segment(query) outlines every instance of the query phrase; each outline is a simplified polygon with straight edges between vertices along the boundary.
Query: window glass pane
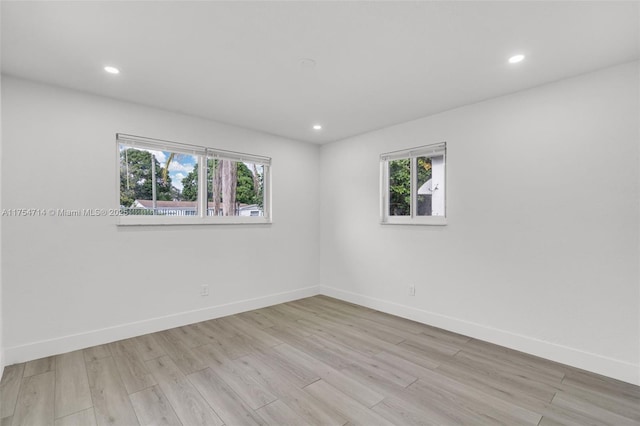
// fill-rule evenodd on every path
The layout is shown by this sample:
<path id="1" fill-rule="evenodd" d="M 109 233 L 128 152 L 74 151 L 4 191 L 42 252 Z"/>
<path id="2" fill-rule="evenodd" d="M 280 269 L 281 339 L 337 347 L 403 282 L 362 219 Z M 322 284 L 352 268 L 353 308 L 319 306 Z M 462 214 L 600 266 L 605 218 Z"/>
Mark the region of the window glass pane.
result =
<path id="1" fill-rule="evenodd" d="M 435 156 L 433 157 L 418 157 L 416 163 L 417 187 L 417 194 L 416 198 L 417 202 L 416 215 L 421 216 L 444 216 L 444 208 L 445 204 L 444 195 L 444 156 Z"/>
<path id="2" fill-rule="evenodd" d="M 221 159 L 209 158 L 208 163 L 208 216 L 264 216 L 264 166 L 259 164 Z"/>
<path id="3" fill-rule="evenodd" d="M 119 147 L 120 159 L 120 207 L 129 215 L 193 216 L 197 216 L 197 157 L 193 155 L 160 150 L 155 150 L 128 146 L 120 143 Z M 195 192 L 189 192 L 188 184 L 195 179 Z"/>
<path id="4" fill-rule="evenodd" d="M 411 203 L 411 178 L 410 159 L 400 159 L 396 160 L 392 160 L 388 162 L 389 185 L 389 216 L 409 216 L 411 213 L 410 201 Z"/>

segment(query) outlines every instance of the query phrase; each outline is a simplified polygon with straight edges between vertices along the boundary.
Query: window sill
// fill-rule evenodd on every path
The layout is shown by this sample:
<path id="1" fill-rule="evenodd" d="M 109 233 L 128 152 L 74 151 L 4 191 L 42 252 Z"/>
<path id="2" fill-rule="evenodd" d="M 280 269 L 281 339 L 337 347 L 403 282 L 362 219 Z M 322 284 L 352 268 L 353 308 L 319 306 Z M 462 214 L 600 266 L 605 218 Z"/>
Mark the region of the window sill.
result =
<path id="1" fill-rule="evenodd" d="M 245 217 L 241 216 L 229 217 L 208 217 L 204 218 L 198 217 L 169 217 L 147 216 L 122 216 L 117 219 L 116 226 L 163 226 L 186 225 L 223 225 L 272 224 L 271 219 L 264 217 Z"/>
<path id="2" fill-rule="evenodd" d="M 447 225 L 447 218 L 443 216 L 426 216 L 422 217 L 388 217 L 380 222 L 383 225 L 411 225 L 434 226 L 443 226 Z"/>

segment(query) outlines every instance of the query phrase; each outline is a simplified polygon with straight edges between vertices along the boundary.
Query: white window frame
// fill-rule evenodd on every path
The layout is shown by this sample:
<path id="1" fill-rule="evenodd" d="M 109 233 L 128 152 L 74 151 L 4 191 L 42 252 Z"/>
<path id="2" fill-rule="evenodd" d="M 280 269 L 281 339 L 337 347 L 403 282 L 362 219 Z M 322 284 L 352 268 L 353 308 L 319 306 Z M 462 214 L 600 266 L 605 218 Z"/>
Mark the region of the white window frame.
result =
<path id="1" fill-rule="evenodd" d="M 447 225 L 447 198 L 446 194 L 448 185 L 447 180 L 447 163 L 446 142 L 433 144 L 380 154 L 380 175 L 381 179 L 380 184 L 380 212 L 381 224 L 386 225 Z M 444 164 L 444 211 L 446 213 L 442 216 L 425 216 L 417 215 L 417 185 L 418 177 L 416 171 L 418 157 L 433 157 L 436 156 L 443 156 Z M 400 159 L 410 159 L 410 179 L 411 207 L 410 215 L 404 216 L 397 216 L 389 215 L 389 162 Z"/>
<path id="2" fill-rule="evenodd" d="M 194 216 L 146 216 L 142 215 L 118 216 L 116 224 L 120 226 L 139 225 L 234 225 L 243 224 L 272 224 L 271 201 L 271 158 L 267 157 L 188 144 L 117 133 L 116 138 L 116 206 L 120 206 L 120 152 L 119 148 L 121 144 L 135 148 L 139 148 L 173 152 L 193 155 L 198 158 L 198 214 Z M 221 159 L 243 162 L 255 163 L 263 166 L 263 216 L 207 216 L 208 203 L 207 190 L 208 171 L 206 167 L 210 158 Z"/>

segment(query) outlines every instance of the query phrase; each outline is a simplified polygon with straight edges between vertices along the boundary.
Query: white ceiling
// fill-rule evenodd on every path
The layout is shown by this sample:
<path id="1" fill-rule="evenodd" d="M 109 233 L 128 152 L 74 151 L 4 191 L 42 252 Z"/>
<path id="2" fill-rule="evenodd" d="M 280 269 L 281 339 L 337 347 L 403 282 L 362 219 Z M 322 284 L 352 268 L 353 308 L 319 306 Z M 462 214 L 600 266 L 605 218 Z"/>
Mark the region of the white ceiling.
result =
<path id="1" fill-rule="evenodd" d="M 2 73 L 13 75 L 225 122 L 298 140 L 324 143 L 585 72 L 639 59 L 639 4 L 635 2 L 191 2 L 184 1 L 162 2 L 24 2 L 2 1 Z M 516 65 L 507 64 L 508 57 L 516 53 L 527 54 L 526 61 Z M 119 66 L 122 74 L 115 76 L 104 73 L 103 65 Z M 315 69 L 301 66 L 302 57 L 316 60 Z M 319 122 L 325 127 L 319 133 L 310 127 Z"/>

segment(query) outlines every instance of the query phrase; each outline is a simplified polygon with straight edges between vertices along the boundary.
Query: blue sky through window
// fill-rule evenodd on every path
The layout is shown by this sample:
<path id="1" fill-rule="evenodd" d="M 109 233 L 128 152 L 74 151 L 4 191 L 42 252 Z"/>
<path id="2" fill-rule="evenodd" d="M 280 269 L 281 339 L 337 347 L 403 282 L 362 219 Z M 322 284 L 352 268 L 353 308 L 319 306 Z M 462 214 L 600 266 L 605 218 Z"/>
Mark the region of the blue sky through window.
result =
<path id="1" fill-rule="evenodd" d="M 182 180 L 192 171 L 193 171 L 197 162 L 197 157 L 189 154 L 182 154 L 176 153 L 169 166 L 169 174 L 172 186 L 181 191 L 183 190 Z M 164 151 L 141 148 L 136 148 L 135 149 L 148 152 L 154 155 L 161 167 L 165 167 L 167 159 L 168 159 L 171 153 L 170 151 Z M 132 147 L 120 144 L 120 150 L 133 148 Z"/>

